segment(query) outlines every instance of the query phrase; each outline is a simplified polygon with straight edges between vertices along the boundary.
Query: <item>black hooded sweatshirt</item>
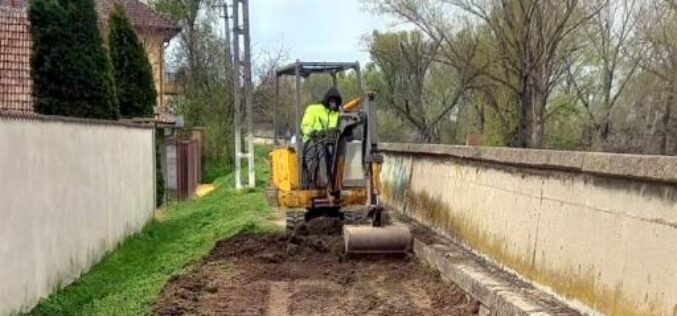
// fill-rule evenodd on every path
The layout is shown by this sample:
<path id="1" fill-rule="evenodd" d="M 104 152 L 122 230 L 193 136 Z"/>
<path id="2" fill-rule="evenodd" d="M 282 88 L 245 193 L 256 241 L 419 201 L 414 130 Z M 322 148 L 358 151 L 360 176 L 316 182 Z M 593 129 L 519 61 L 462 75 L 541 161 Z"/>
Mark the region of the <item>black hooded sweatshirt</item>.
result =
<path id="1" fill-rule="evenodd" d="M 333 98 L 335 99 L 338 106 L 342 105 L 342 97 L 338 89 L 334 87 L 331 87 L 326 93 L 321 103 L 326 107 L 329 108 L 329 101 Z"/>

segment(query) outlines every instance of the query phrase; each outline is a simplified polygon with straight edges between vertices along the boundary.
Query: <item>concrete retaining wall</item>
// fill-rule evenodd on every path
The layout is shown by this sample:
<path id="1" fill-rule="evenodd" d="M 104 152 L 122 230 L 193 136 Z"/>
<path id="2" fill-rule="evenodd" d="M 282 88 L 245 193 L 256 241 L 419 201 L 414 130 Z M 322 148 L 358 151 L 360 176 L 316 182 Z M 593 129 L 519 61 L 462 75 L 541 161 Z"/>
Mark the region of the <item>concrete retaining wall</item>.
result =
<path id="1" fill-rule="evenodd" d="M 41 298 L 70 283 L 97 262 L 127 236 L 140 230 L 153 214 L 155 206 L 155 180 L 154 129 L 106 122 L 38 117 L 11 117 L 0 113 L 0 316 L 31 309 Z"/>
<path id="2" fill-rule="evenodd" d="M 615 155 L 611 154 L 405 144 L 384 144 L 385 164 L 381 175 L 385 201 L 436 230 L 462 242 L 474 251 L 483 255 L 582 308 L 608 315 L 677 315 L 677 157 Z"/>

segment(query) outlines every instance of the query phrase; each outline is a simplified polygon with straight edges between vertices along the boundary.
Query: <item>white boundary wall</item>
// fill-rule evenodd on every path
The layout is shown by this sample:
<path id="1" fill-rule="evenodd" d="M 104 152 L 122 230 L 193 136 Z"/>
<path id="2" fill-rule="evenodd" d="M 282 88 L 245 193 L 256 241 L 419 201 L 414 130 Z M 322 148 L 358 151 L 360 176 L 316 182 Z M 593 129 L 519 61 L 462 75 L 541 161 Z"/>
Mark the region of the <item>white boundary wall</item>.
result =
<path id="1" fill-rule="evenodd" d="M 152 216 L 155 208 L 155 180 L 154 129 L 146 126 L 136 126 L 117 123 L 31 116 L 19 117 L 0 114 L 0 316 L 29 310 L 41 299 L 73 281 L 90 268 L 127 236 L 139 231 Z"/>

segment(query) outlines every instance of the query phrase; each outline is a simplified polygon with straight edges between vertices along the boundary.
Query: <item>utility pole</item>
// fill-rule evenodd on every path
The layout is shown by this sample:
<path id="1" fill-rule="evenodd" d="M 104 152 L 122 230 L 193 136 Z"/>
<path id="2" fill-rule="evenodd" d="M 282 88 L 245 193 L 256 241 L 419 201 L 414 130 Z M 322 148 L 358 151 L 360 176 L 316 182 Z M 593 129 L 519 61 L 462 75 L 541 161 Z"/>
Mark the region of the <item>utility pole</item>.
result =
<path id="1" fill-rule="evenodd" d="M 226 67 L 225 72 L 228 79 L 227 83 L 232 83 L 233 73 L 233 69 L 232 65 L 233 65 L 231 49 L 232 42 L 231 41 L 231 33 L 229 17 L 228 5 L 225 1 L 221 6 L 223 10 L 223 14 L 222 18 L 224 19 L 224 34 L 226 43 L 225 48 L 226 63 Z"/>
<path id="2" fill-rule="evenodd" d="M 233 20 L 232 58 L 233 80 L 233 93 L 235 112 L 234 126 L 235 146 L 235 185 L 237 189 L 242 189 L 241 174 L 241 159 L 247 158 L 248 162 L 248 173 L 249 187 L 254 189 L 255 185 L 254 154 L 253 135 L 253 99 L 250 42 L 249 13 L 249 0 L 232 0 Z M 244 91 L 244 103 L 246 107 L 247 119 L 247 153 L 242 153 L 242 143 L 241 110 L 243 98 L 242 93 Z M 244 48 L 244 60 L 241 60 L 241 48 Z M 242 8 L 242 19 L 240 14 Z M 242 81 L 244 73 L 244 84 Z"/>
<path id="3" fill-rule="evenodd" d="M 233 9 L 233 31 L 232 52 L 233 64 L 232 62 L 233 76 L 232 80 L 233 82 L 233 104 L 235 111 L 234 123 L 235 151 L 235 186 L 238 190 L 242 188 L 241 179 L 241 160 L 242 156 L 241 143 L 241 128 L 240 124 L 241 116 L 241 83 L 240 85 L 241 75 L 240 48 L 239 41 L 241 30 L 240 32 L 239 17 L 239 0 L 233 0 L 232 11 Z"/>
<path id="4" fill-rule="evenodd" d="M 244 88 L 245 96 L 245 102 L 247 119 L 248 157 L 248 172 L 249 188 L 255 188 L 255 168 L 254 161 L 255 155 L 254 150 L 253 121 L 253 100 L 252 77 L 251 50 L 251 40 L 249 16 L 249 0 L 242 0 L 243 8 L 244 40 L 244 46 L 245 62 L 244 66 L 245 70 L 245 84 Z"/>

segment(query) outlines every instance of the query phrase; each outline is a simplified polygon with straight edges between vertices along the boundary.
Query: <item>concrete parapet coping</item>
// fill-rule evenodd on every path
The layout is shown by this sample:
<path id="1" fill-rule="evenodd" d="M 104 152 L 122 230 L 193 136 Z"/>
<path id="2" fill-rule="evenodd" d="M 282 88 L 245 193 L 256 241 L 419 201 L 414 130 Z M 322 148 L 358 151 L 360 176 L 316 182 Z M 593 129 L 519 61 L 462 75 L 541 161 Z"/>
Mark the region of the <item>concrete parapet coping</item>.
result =
<path id="1" fill-rule="evenodd" d="M 396 143 L 379 143 L 379 149 L 384 152 L 453 157 L 463 159 L 515 166 L 519 166 L 532 168 L 576 172 L 620 178 L 626 178 L 677 184 L 677 157 L 667 156 L 639 155 L 587 152 L 544 150 L 489 147 L 478 147 L 424 144 Z"/>
<path id="2" fill-rule="evenodd" d="M 481 315 L 504 316 L 518 315 L 523 316 L 577 316 L 583 314 L 567 306 L 554 297 L 521 280 L 452 241 L 437 235 L 430 237 L 434 233 L 414 222 L 408 222 L 409 227 L 414 227 L 414 233 L 413 252 L 422 260 L 438 271 L 443 278 L 457 285 L 481 303 Z M 422 229 L 426 237 L 420 237 Z"/>
<path id="3" fill-rule="evenodd" d="M 78 124 L 89 125 L 117 126 L 122 127 L 146 129 L 154 129 L 155 125 L 151 123 L 137 123 L 129 121 L 119 120 L 121 121 L 111 120 L 93 119 L 46 115 L 36 114 L 37 113 L 0 110 L 0 120 L 26 120 L 33 121 L 54 122 Z"/>

